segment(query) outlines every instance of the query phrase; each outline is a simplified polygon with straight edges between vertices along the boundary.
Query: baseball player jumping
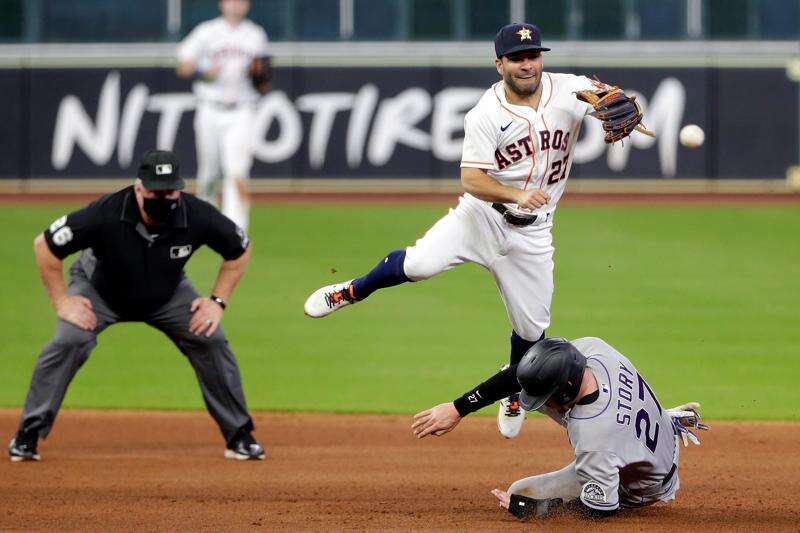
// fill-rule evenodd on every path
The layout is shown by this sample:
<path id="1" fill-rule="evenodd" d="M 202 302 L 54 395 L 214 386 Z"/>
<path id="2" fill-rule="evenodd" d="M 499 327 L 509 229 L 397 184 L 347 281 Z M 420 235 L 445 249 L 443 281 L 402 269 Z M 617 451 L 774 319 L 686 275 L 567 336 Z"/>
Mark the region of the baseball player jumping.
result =
<path id="1" fill-rule="evenodd" d="M 259 93 L 264 95 L 269 89 L 272 71 L 268 58 L 268 41 L 266 33 L 261 26 L 245 18 L 250 7 L 250 0 L 220 0 L 219 5 L 222 16 L 202 23 L 195 28 L 178 47 L 177 76 L 184 78 L 194 78 L 193 90 L 198 100 L 194 123 L 198 166 L 197 175 L 197 191 L 200 198 L 217 206 L 217 184 L 222 177 L 222 212 L 243 229 L 247 229 L 249 218 L 249 199 L 247 182 L 252 164 L 252 125 Z"/>
<path id="2" fill-rule="evenodd" d="M 520 519 L 546 516 L 562 506 L 585 516 L 601 517 L 615 513 L 619 509 L 642 507 L 661 501 L 667 502 L 673 500 L 680 485 L 678 474 L 679 440 L 687 447 L 690 440 L 699 446 L 699 440 L 692 429 L 709 429 L 700 420 L 697 403 L 690 403 L 668 410 L 662 408 L 655 393 L 629 359 L 599 338 L 586 337 L 570 342 L 555 337 L 542 340 L 529 350 L 518 365 L 512 365 L 450 403 L 445 403 L 415 415 L 412 430 L 418 438 L 442 435 L 452 430 L 463 417 L 513 392 L 521 392 L 520 402 L 526 410 L 538 410 L 565 427 L 576 459 L 560 470 L 515 481 L 505 492 L 495 488 L 492 492 L 501 506 Z"/>
<path id="3" fill-rule="evenodd" d="M 643 118 L 636 103 L 620 90 L 580 76 L 542 72 L 542 52 L 550 50 L 542 46 L 538 27 L 526 23 L 504 26 L 495 37 L 496 69 L 502 79 L 489 88 L 465 118 L 465 135 L 461 164 L 461 181 L 465 191 L 457 205 L 412 246 L 389 253 L 373 270 L 360 278 L 320 288 L 305 301 L 305 314 L 317 318 L 367 298 L 374 291 L 406 282 L 424 280 L 469 261 L 481 265 L 492 273 L 512 324 L 510 364 L 517 364 L 528 349 L 541 339 L 550 323 L 550 308 L 553 289 L 553 245 L 551 231 L 556 206 L 564 191 L 572 162 L 572 155 L 582 121 L 590 111 L 604 122 L 607 143 L 619 140 L 630 134 Z M 501 401 L 498 425 L 502 435 L 511 439 L 519 433 L 524 417 L 516 394 Z"/>

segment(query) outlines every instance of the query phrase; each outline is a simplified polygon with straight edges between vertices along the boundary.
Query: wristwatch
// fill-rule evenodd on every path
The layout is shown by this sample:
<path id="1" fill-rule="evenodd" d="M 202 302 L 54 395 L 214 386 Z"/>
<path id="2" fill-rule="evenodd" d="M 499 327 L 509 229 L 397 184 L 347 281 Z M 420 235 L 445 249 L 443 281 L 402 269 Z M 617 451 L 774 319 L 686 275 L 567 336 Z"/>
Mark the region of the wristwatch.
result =
<path id="1" fill-rule="evenodd" d="M 212 294 L 209 298 L 216 303 L 224 310 L 226 309 L 227 305 L 224 299 L 218 296 Z"/>

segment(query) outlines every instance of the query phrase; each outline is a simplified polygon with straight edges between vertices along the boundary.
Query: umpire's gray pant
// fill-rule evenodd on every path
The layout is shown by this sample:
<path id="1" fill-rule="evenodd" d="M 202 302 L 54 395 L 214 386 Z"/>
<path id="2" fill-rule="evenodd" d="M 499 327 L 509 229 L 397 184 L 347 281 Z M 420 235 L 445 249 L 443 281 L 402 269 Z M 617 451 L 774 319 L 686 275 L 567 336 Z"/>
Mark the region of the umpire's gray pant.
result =
<path id="1" fill-rule="evenodd" d="M 164 332 L 188 358 L 196 373 L 208 411 L 219 426 L 228 443 L 239 429 L 252 430 L 254 425 L 248 413 L 237 363 L 221 327 L 209 337 L 195 335 L 189 332 L 190 304 L 199 295 L 188 279 L 184 278 L 169 301 L 143 321 Z M 27 395 L 19 429 L 28 432 L 35 432 L 45 438 L 50 431 L 70 383 L 97 343 L 97 335 L 109 326 L 122 320 L 99 295 L 89 280 L 94 269 L 94 257 L 89 253 L 84 255 L 71 267 L 68 294 L 84 296 L 91 301 L 97 320 L 97 327 L 90 332 L 58 318 L 55 336 L 45 347 L 38 359 Z"/>

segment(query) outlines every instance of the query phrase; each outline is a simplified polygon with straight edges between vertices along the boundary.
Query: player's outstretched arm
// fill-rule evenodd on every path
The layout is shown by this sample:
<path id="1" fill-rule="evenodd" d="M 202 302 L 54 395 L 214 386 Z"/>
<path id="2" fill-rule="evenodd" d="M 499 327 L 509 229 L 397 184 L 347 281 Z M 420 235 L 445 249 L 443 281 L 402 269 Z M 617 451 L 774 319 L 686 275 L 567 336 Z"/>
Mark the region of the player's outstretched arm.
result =
<path id="1" fill-rule="evenodd" d="M 414 421 L 412 426 L 412 430 L 415 436 L 420 439 L 429 435 L 440 436 L 451 431 L 460 422 L 461 418 L 453 403 L 444 403 L 430 409 L 417 413 L 414 417 Z"/>
<path id="2" fill-rule="evenodd" d="M 467 415 L 521 390 L 516 377 L 517 365 L 512 365 L 502 370 L 479 385 L 468 391 L 452 402 L 439 405 L 415 415 L 412 430 L 415 436 L 422 438 L 429 435 L 440 436 L 452 431 L 462 418 Z"/>

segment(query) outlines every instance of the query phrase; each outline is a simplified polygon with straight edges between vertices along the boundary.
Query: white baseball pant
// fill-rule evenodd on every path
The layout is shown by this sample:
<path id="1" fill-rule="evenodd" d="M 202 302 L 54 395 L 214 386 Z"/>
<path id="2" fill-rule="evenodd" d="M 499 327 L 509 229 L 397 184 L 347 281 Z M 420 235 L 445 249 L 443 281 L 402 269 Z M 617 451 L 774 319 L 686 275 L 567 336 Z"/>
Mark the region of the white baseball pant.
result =
<path id="1" fill-rule="evenodd" d="M 423 280 L 467 262 L 479 264 L 491 272 L 505 304 L 509 320 L 517 334 L 528 341 L 537 341 L 550 323 L 550 308 L 553 290 L 553 271 L 552 216 L 547 216 L 547 222 L 521 227 L 511 225 L 488 203 L 466 194 L 460 198 L 458 206 L 441 219 L 413 246 L 407 248 L 404 266 L 405 276 L 414 281 Z"/>
<path id="2" fill-rule="evenodd" d="M 194 122 L 198 163 L 197 178 L 197 191 L 200 198 L 217 205 L 217 183 L 222 179 L 222 212 L 243 229 L 247 230 L 249 219 L 248 179 L 252 163 L 252 125 L 254 117 L 254 110 L 252 104 L 242 104 L 232 108 L 228 108 L 220 104 L 200 101 L 198 105 Z"/>

